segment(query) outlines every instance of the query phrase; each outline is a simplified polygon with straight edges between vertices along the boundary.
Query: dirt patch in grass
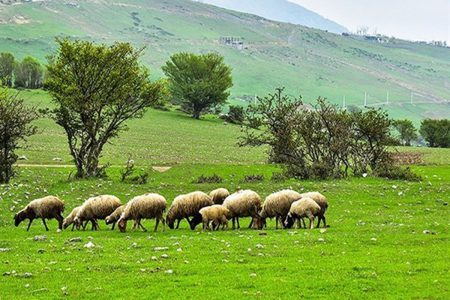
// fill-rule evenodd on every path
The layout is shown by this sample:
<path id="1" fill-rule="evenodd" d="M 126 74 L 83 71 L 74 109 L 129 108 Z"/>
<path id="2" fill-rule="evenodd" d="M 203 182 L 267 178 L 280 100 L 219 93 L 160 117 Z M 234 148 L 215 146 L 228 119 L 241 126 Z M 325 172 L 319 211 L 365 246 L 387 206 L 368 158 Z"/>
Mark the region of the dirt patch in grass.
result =
<path id="1" fill-rule="evenodd" d="M 159 167 L 156 166 L 152 167 L 153 170 L 158 172 L 163 173 L 168 171 L 173 167 Z"/>
<path id="2" fill-rule="evenodd" d="M 424 157 L 423 153 L 403 152 L 395 152 L 397 153 L 392 153 L 391 155 L 394 161 L 397 165 L 421 165 L 425 164 Z"/>

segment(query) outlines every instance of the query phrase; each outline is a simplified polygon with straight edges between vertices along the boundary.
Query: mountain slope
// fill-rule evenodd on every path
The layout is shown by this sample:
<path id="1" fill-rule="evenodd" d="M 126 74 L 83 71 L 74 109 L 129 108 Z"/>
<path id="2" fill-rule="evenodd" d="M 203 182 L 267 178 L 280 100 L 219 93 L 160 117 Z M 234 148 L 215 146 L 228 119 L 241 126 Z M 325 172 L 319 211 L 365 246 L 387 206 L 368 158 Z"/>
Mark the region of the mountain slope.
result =
<path id="1" fill-rule="evenodd" d="M 344 32 L 348 32 L 348 29 L 341 25 L 333 21 L 327 19 L 318 14 L 299 5 L 285 0 L 225 0 L 198 0 L 201 2 L 210 4 L 228 9 L 256 15 L 272 20 L 306 26 L 340 34 Z"/>
<path id="2" fill-rule="evenodd" d="M 232 90 L 232 102 L 245 103 L 252 100 L 256 94 L 263 95 L 280 86 L 284 86 L 291 95 L 302 94 L 309 103 L 320 95 L 340 104 L 344 98 L 347 105 L 362 105 L 366 94 L 367 104 L 385 102 L 389 92 L 389 110 L 393 117 L 408 117 L 417 121 L 425 117 L 450 117 L 450 105 L 442 101 L 450 99 L 450 49 L 418 44 L 392 39 L 387 43 L 370 42 L 358 37 L 347 37 L 297 25 L 275 22 L 259 17 L 186 0 L 131 0 L 127 1 L 113 0 L 87 0 L 67 2 L 52 0 L 11 5 L 0 5 L 0 51 L 10 51 L 20 58 L 26 55 L 32 55 L 44 62 L 47 55 L 55 51 L 54 37 L 67 36 L 109 43 L 116 41 L 128 41 L 139 47 L 147 46 L 143 60 L 151 69 L 154 77 L 162 75 L 160 68 L 173 52 L 190 51 L 202 53 L 214 51 L 224 55 L 227 63 L 233 67 L 234 86 Z M 222 44 L 220 38 L 224 36 L 241 37 L 244 49 Z M 409 104 L 413 95 L 413 105 Z"/>

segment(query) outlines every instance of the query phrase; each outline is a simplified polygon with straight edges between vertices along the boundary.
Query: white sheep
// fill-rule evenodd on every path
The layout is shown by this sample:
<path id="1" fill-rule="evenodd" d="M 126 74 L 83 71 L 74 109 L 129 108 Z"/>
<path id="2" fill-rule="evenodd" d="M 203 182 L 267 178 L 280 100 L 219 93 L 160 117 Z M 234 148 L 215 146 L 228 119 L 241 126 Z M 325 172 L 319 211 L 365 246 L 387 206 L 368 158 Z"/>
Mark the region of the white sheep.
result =
<path id="1" fill-rule="evenodd" d="M 210 226 L 212 223 L 212 230 L 218 230 L 221 224 L 223 229 L 228 228 L 228 217 L 230 212 L 227 208 L 222 205 L 213 205 L 206 207 L 202 208 L 199 212 L 202 217 L 203 226 L 203 230 L 211 230 Z"/>
<path id="2" fill-rule="evenodd" d="M 108 225 L 113 224 L 111 230 L 114 230 L 115 226 L 117 222 L 120 218 L 124 210 L 126 205 L 121 205 L 111 214 L 105 218 L 105 223 Z"/>
<path id="3" fill-rule="evenodd" d="M 126 224 L 128 220 L 134 220 L 136 225 L 146 232 L 147 230 L 141 223 L 141 219 L 156 219 L 156 224 L 154 230 L 156 232 L 160 221 L 162 222 L 163 226 L 163 231 L 165 231 L 165 221 L 163 217 L 164 212 L 167 207 L 167 203 L 166 199 L 162 195 L 151 193 L 140 196 L 135 197 L 127 203 L 118 221 L 118 226 L 121 232 L 125 232 L 126 228 Z"/>
<path id="4" fill-rule="evenodd" d="M 64 203 L 58 198 L 54 196 L 49 196 L 42 198 L 31 201 L 26 207 L 17 213 L 14 217 L 16 228 L 24 219 L 29 219 L 29 223 L 27 227 L 28 232 L 34 219 L 41 218 L 45 227 L 47 231 L 49 230 L 46 223 L 45 219 L 57 219 L 58 223 L 58 228 L 62 230 L 63 219 L 62 213 L 64 210 Z"/>
<path id="5" fill-rule="evenodd" d="M 235 221 L 237 221 L 237 228 L 240 229 L 239 218 L 242 217 L 253 217 L 249 227 L 250 228 L 255 225 L 254 222 L 257 221 L 256 228 L 261 229 L 262 226 L 260 220 L 259 212 L 261 208 L 262 204 L 260 196 L 255 192 L 251 190 L 241 190 L 227 197 L 224 202 L 223 206 L 230 210 L 230 218 L 232 218 L 233 229 L 235 229 Z"/>
<path id="6" fill-rule="evenodd" d="M 262 206 L 261 212 L 259 213 L 262 219 L 262 222 L 265 226 L 265 219 L 276 217 L 276 229 L 278 229 L 278 224 L 281 224 L 282 227 L 284 227 L 284 221 L 291 207 L 292 203 L 300 199 L 302 195 L 295 191 L 286 189 L 272 194 L 267 196 Z"/>
<path id="7" fill-rule="evenodd" d="M 63 228 L 66 229 L 71 225 L 72 225 L 72 232 L 74 229 L 75 225 L 74 220 L 77 214 L 81 207 L 82 206 L 80 206 L 73 208 L 73 209 L 69 215 L 65 218 L 64 219 L 63 224 Z M 79 225 L 78 227 L 77 225 L 77 229 L 80 229 Z M 94 222 L 93 225 L 94 227 Z"/>
<path id="8" fill-rule="evenodd" d="M 209 196 L 211 197 L 214 204 L 219 204 L 219 205 L 223 204 L 224 201 L 230 194 L 228 190 L 224 188 L 219 188 L 210 192 Z"/>
<path id="9" fill-rule="evenodd" d="M 108 216 L 112 214 L 117 208 L 121 206 L 121 202 L 117 197 L 110 195 L 102 195 L 100 196 L 94 197 L 87 199 L 81 207 L 76 216 L 74 220 L 75 224 L 79 226 L 83 225 L 83 230 L 85 230 L 87 224 L 88 223 L 84 221 L 89 221 L 93 222 L 93 230 L 97 230 L 99 229 L 97 221 L 99 219 L 104 220 Z"/>
<path id="10" fill-rule="evenodd" d="M 306 228 L 306 225 L 303 219 L 305 216 L 310 220 L 310 224 L 309 228 L 313 230 L 314 224 L 314 218 L 319 215 L 321 208 L 314 200 L 310 198 L 305 197 L 297 201 L 292 204 L 289 212 L 285 221 L 285 227 L 290 229 L 297 220 L 297 227 L 301 229 L 301 223 L 303 220 L 303 224 Z"/>
<path id="11" fill-rule="evenodd" d="M 210 206 L 214 204 L 210 196 L 200 191 L 196 191 L 188 194 L 182 195 L 177 196 L 172 203 L 167 214 L 166 222 L 171 229 L 174 229 L 174 224 L 176 220 L 177 222 L 176 230 L 178 229 L 181 220 L 185 218 L 188 222 L 192 231 L 202 221 L 201 216 L 199 212 L 203 207 Z M 192 220 L 188 219 L 193 216 Z"/>
<path id="12" fill-rule="evenodd" d="M 318 222 L 317 227 L 318 229 L 322 220 L 323 222 L 324 227 L 327 227 L 326 223 L 325 214 L 328 208 L 328 202 L 325 196 L 318 192 L 309 192 L 305 193 L 302 193 L 301 196 L 303 198 L 310 198 L 316 202 L 320 207 L 321 209 L 317 217 L 318 217 Z"/>

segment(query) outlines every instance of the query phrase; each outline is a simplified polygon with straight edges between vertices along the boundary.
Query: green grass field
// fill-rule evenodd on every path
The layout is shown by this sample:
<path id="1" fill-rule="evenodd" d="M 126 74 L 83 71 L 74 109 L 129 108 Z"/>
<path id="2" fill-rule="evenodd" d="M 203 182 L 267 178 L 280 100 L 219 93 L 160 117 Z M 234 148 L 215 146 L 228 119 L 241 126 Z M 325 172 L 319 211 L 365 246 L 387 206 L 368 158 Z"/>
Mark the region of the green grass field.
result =
<path id="1" fill-rule="evenodd" d="M 31 166 L 18 168 L 18 177 L 9 185 L 0 185 L 0 291 L 0 299 L 52 299 L 65 296 L 69 298 L 154 298 L 221 299 L 225 297 L 260 299 L 322 298 L 335 299 L 448 299 L 450 280 L 449 249 L 450 153 L 449 149 L 402 148 L 398 150 L 424 153 L 424 165 L 412 167 L 423 178 L 422 182 L 392 181 L 374 178 L 351 178 L 347 180 L 273 182 L 272 173 L 281 171 L 278 166 L 265 164 L 264 149 L 245 149 L 235 146 L 240 130 L 238 126 L 227 125 L 211 116 L 198 122 L 180 113 L 150 110 L 143 119 L 131 122 L 129 131 L 125 132 L 106 149 L 102 163 L 109 162 L 114 166 L 108 169 L 108 178 L 100 180 L 67 180 L 73 168 L 48 167 L 54 157 L 63 157 L 62 165 L 71 164 L 63 132 L 49 120 L 43 119 L 37 122 L 42 132 L 29 140 L 28 147 L 19 152 L 30 160 L 20 162 Z M 56 221 L 49 222 L 50 231 L 46 232 L 40 221 L 36 220 L 28 233 L 24 222 L 17 229 L 12 222 L 13 215 L 31 200 L 49 194 L 57 195 L 66 202 L 66 215 L 91 195 L 114 194 L 125 202 L 134 196 L 150 192 L 161 193 L 170 203 L 176 195 L 196 190 L 209 191 L 220 186 L 233 190 L 251 188 L 264 197 L 282 188 L 292 188 L 299 191 L 319 190 L 328 197 L 330 204 L 326 217 L 330 227 L 325 230 L 275 230 L 274 221 L 269 222 L 265 234 L 244 228 L 238 231 L 213 232 L 189 231 L 185 220 L 181 229 L 155 233 L 110 231 L 103 222 L 100 231 L 64 231 L 58 234 Z M 119 182 L 119 172 L 131 152 L 140 170 L 149 171 L 149 182 L 143 186 Z M 45 92 L 23 92 L 30 103 L 44 107 L 50 105 Z M 217 174 L 225 180 L 220 184 L 193 184 L 199 176 Z M 264 182 L 244 183 L 244 176 L 264 175 Z M 162 173 L 153 171 L 151 166 L 172 166 L 169 171 Z M 34 242 L 34 237 L 44 233 L 48 239 Z M 90 241 L 96 246 L 91 249 L 83 247 Z M 152 220 L 145 222 L 147 228 L 153 228 Z M 82 242 L 69 242 L 78 236 Z M 242 220 L 243 228 L 251 221 Z M 158 252 L 156 247 L 168 247 Z"/>
<path id="2" fill-rule="evenodd" d="M 7 249 L 0 252 L 0 271 L 3 275 L 0 285 L 1 299 L 38 298 L 57 298 L 65 295 L 70 298 L 169 298 L 173 297 L 219 299 L 225 297 L 263 299 L 320 298 L 337 299 L 358 299 L 364 297 L 375 299 L 447 299 L 449 292 L 449 213 L 447 204 L 450 199 L 450 176 L 447 166 L 426 166 L 413 169 L 427 178 L 422 183 L 412 183 L 369 178 L 319 182 L 305 181 L 289 181 L 277 184 L 268 179 L 276 168 L 272 166 L 204 165 L 187 165 L 178 166 L 165 173 L 152 173 L 150 182 L 144 187 L 119 183 L 117 169 L 111 169 L 107 180 L 66 182 L 69 170 L 50 168 L 23 169 L 12 185 L 0 187 L 0 248 Z M 257 231 L 245 229 L 212 233 L 188 230 L 185 221 L 181 230 L 152 233 L 109 231 L 103 223 L 99 232 L 56 232 L 56 221 L 50 222 L 51 231 L 46 233 L 40 221 L 35 221 L 30 232 L 26 232 L 25 223 L 16 229 L 12 222 L 13 212 L 32 198 L 50 194 L 58 195 L 65 201 L 68 211 L 91 194 L 113 193 L 125 201 L 133 196 L 151 191 L 161 193 L 170 201 L 177 194 L 195 190 L 210 190 L 218 186 L 214 184 L 193 184 L 192 180 L 203 174 L 217 173 L 225 179 L 222 185 L 232 190 L 239 188 L 252 188 L 263 196 L 282 188 L 291 187 L 297 190 L 320 190 L 329 198 L 330 206 L 327 216 L 330 227 L 325 231 L 315 230 L 275 230 L 273 221 L 269 223 L 264 236 Z M 267 179 L 258 184 L 243 184 L 242 180 L 245 174 L 265 174 Z M 43 234 L 48 237 L 45 241 L 34 241 L 32 237 Z M 83 248 L 90 241 L 96 246 L 91 249 Z M 147 229 L 152 227 L 155 221 L 146 221 Z M 69 242 L 74 237 L 80 237 L 82 242 Z M 161 251 L 155 251 L 156 247 L 168 247 Z M 249 220 L 240 222 L 246 227 Z M 166 253 L 169 258 L 160 258 Z"/>

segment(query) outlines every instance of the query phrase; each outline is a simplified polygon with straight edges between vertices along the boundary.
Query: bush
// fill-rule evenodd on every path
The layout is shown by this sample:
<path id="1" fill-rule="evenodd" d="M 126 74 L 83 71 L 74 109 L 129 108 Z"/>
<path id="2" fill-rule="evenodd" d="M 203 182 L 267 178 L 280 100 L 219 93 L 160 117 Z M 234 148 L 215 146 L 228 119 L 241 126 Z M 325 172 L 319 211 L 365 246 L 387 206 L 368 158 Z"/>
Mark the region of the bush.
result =
<path id="1" fill-rule="evenodd" d="M 416 174 L 408 167 L 405 168 L 391 164 L 386 164 L 384 165 L 379 167 L 374 170 L 374 174 L 375 176 L 393 180 L 419 181 L 421 181 L 422 177 Z"/>
<path id="2" fill-rule="evenodd" d="M 264 175 L 260 175 L 254 174 L 256 175 L 246 175 L 244 178 L 243 182 L 247 183 L 251 183 L 264 181 Z"/>
<path id="3" fill-rule="evenodd" d="M 223 178 L 216 174 L 209 176 L 202 175 L 197 178 L 193 183 L 199 183 L 197 184 L 208 183 L 221 183 L 223 182 Z"/>
<path id="4" fill-rule="evenodd" d="M 315 178 L 323 179 L 347 177 L 351 171 L 358 176 L 373 170 L 388 159 L 388 147 L 391 143 L 390 129 L 391 123 L 386 112 L 378 109 L 368 109 L 364 111 L 348 112 L 320 97 L 312 109 L 307 105 L 303 104 L 301 97 L 292 98 L 284 94 L 284 89 L 277 89 L 275 93 L 258 99 L 257 103 L 250 105 L 244 113 L 243 134 L 239 142 L 239 146 L 268 146 L 269 162 L 278 163 L 284 165 L 289 176 L 302 179 Z"/>
<path id="5" fill-rule="evenodd" d="M 241 106 L 231 106 L 230 105 L 228 114 L 224 115 L 223 118 L 226 121 L 230 123 L 237 124 L 242 124 L 242 123 L 244 120 L 244 108 Z"/>

